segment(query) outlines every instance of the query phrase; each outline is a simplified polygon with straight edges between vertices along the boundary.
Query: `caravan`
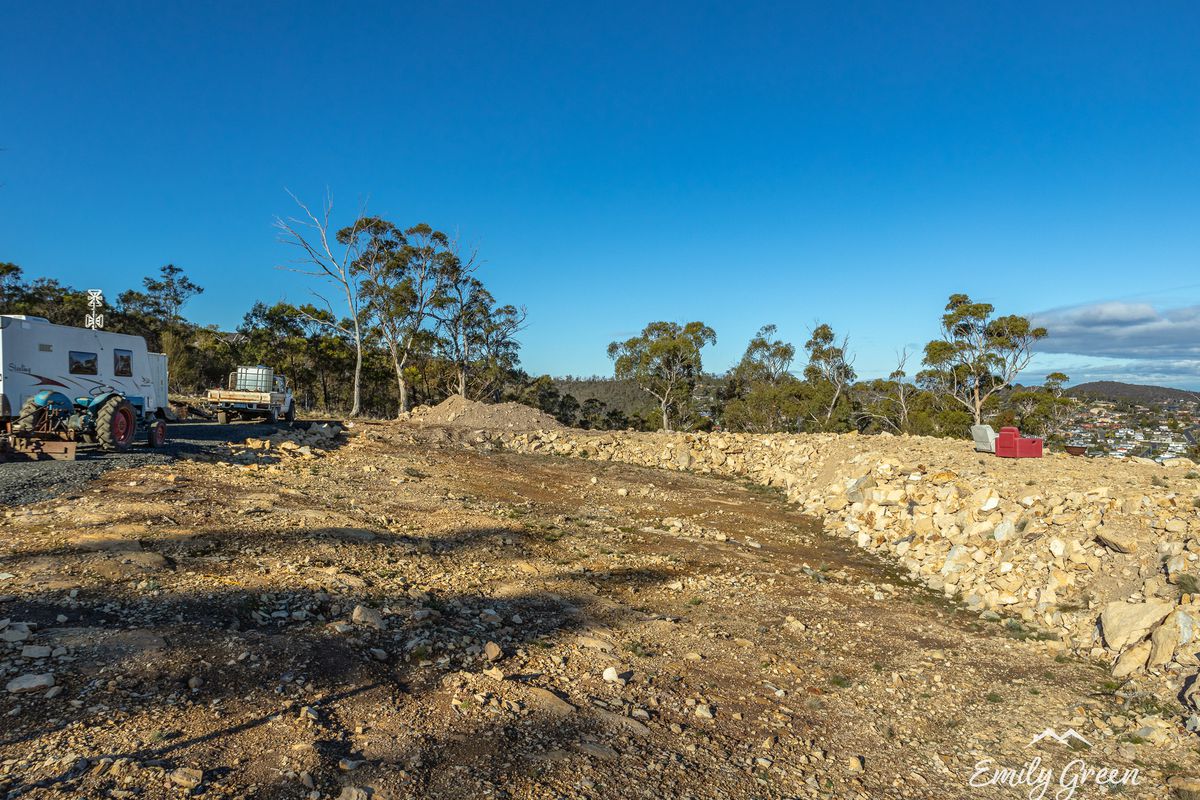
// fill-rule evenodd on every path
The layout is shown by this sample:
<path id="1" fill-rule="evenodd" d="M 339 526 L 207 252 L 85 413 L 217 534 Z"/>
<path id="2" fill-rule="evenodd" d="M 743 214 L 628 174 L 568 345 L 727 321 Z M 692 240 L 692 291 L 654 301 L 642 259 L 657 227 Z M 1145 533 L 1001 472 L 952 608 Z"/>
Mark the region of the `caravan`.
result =
<path id="1" fill-rule="evenodd" d="M 44 318 L 20 315 L 0 315 L 0 431 L 40 434 L 42 438 L 95 441 L 110 450 L 126 450 L 140 428 L 144 429 L 151 446 L 163 444 L 167 411 L 167 356 L 149 352 L 143 337 L 53 324 Z"/>

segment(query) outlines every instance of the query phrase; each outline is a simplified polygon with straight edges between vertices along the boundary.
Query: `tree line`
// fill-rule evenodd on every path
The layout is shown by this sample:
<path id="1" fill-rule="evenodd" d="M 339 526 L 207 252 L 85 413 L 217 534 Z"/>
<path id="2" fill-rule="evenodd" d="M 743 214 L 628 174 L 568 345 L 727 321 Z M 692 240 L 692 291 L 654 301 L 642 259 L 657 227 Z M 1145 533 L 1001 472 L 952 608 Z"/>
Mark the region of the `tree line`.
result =
<path id="1" fill-rule="evenodd" d="M 614 367 L 612 383 L 531 376 L 520 369 L 518 335 L 527 319 L 524 307 L 499 303 L 483 283 L 478 253 L 463 248 L 455 238 L 424 223 L 405 227 L 361 213 L 344 225 L 333 226 L 333 205 L 328 199 L 316 214 L 297 200 L 298 216 L 275 221 L 282 240 L 298 257 L 284 268 L 316 276 L 321 287 L 307 304 L 255 302 L 232 332 L 186 320 L 184 306 L 205 290 L 172 263 L 120 294 L 106 315 L 106 329 L 144 336 L 152 349 L 168 354 L 172 391 L 188 394 L 222 384 L 238 364 L 267 364 L 288 377 L 302 409 L 332 414 L 392 416 L 419 403 L 436 403 L 453 394 L 484 401 L 516 401 L 542 409 L 568 425 L 593 429 L 690 430 L 721 429 L 750 432 L 884 432 L 964 437 L 973 423 L 1014 424 L 1029 432 L 1056 436 L 1069 416 L 1073 401 L 1063 393 L 1068 376 L 1053 372 L 1039 387 L 1016 383 L 1046 331 L 1018 315 L 996 316 L 994 307 L 959 293 L 950 297 L 940 321 L 940 335 L 925 346 L 918 369 L 910 375 L 911 354 L 903 350 L 887 378 L 860 380 L 848 337 L 818 323 L 801 346 L 781 340 L 775 325 L 764 325 L 749 342 L 740 361 L 723 374 L 705 373 L 701 352 L 716 341 L 716 331 L 701 322 L 651 322 L 636 336 L 607 346 Z M 77 326 L 87 314 L 86 293 L 51 278 L 27 279 L 18 265 L 0 262 L 0 313 L 30 314 Z"/>
<path id="2" fill-rule="evenodd" d="M 701 322 L 652 322 L 637 336 L 608 345 L 615 378 L 635 383 L 645 395 L 645 406 L 654 413 L 640 417 L 647 426 L 669 430 L 725 429 L 744 432 L 885 432 L 962 437 L 976 424 L 1017 425 L 1025 431 L 1051 436 L 1060 435 L 1075 402 L 1065 395 L 1066 374 L 1052 372 L 1040 386 L 1021 386 L 1016 380 L 1032 359 L 1034 345 L 1048 333 L 1020 315 L 997 316 L 991 304 L 974 302 L 965 294 L 951 295 L 940 321 L 940 335 L 925 346 L 918 371 L 909 375 L 910 352 L 900 351 L 895 369 L 884 379 L 859 380 L 847 335 L 838 335 L 828 324 L 816 324 L 801 348 L 806 362 L 801 370 L 794 369 L 799 350 L 794 344 L 780 339 L 775 325 L 764 325 L 750 341 L 740 361 L 722 376 L 703 372 L 702 350 L 716 341 L 716 332 Z"/>
<path id="3" fill-rule="evenodd" d="M 419 403 L 437 402 L 452 394 L 493 402 L 525 394 L 531 379 L 520 370 L 518 334 L 527 318 L 524 308 L 498 302 L 483 282 L 478 253 L 464 249 L 455 238 L 425 223 L 405 227 L 363 212 L 337 227 L 330 198 L 315 212 L 297 199 L 298 214 L 275 221 L 281 239 L 297 257 L 281 267 L 319 278 L 310 303 L 254 303 L 234 331 L 196 324 L 183 316 L 187 302 L 205 290 L 172 263 L 142 281 L 141 287 L 121 291 L 106 312 L 105 329 L 143 336 L 151 349 L 168 354 L 172 391 L 188 395 L 223 383 L 238 364 L 264 364 L 287 376 L 302 408 L 334 414 L 393 416 Z M 50 278 L 27 279 L 18 264 L 0 263 L 0 313 L 37 315 L 59 324 L 80 325 L 87 312 L 85 292 Z"/>

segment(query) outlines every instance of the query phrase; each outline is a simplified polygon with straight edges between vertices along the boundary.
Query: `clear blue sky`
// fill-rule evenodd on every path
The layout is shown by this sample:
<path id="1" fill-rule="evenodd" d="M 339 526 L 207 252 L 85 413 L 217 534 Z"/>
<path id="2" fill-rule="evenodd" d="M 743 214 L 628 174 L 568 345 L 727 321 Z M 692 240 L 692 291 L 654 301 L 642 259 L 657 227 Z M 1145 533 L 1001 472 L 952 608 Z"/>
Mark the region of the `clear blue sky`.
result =
<path id="1" fill-rule="evenodd" d="M 528 306 L 523 362 L 533 373 L 609 373 L 605 345 L 654 319 L 705 320 L 719 333 L 706 365 L 728 367 L 760 324 L 772 322 L 799 345 L 816 319 L 850 334 L 860 374 L 887 373 L 896 349 L 930 339 L 947 294 L 962 290 L 1007 312 L 1037 313 L 1061 333 L 1039 368 L 1064 367 L 1076 379 L 1108 377 L 1196 386 L 1200 373 L 1200 11 L 1194 3 L 1112 4 L 983 3 L 671 4 L 132 3 L 5 4 L 0 71 L 0 259 L 78 285 L 117 291 L 173 261 L 208 289 L 186 311 L 198 321 L 232 327 L 255 299 L 305 301 L 306 288 L 273 267 L 288 258 L 271 229 L 272 217 L 291 211 L 284 186 L 315 202 L 329 185 L 347 216 L 365 199 L 371 211 L 405 224 L 425 220 L 476 244 L 487 262 L 484 277 L 500 300 Z"/>

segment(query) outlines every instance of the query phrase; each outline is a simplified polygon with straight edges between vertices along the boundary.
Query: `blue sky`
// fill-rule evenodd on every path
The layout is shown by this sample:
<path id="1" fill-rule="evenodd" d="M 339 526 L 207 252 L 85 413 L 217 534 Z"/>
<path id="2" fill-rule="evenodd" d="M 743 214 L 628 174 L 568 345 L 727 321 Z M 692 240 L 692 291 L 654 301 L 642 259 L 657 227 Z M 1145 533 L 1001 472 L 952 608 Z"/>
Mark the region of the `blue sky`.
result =
<path id="1" fill-rule="evenodd" d="M 1035 314 L 1052 328 L 1038 370 L 1065 369 L 1076 381 L 1103 377 L 1200 387 L 1200 12 L 1194 4 L 892 3 L 665 4 L 129 3 L 6 4 L 0 15 L 6 34 L 0 59 L 0 259 L 77 285 L 117 292 L 172 261 L 208 289 L 186 309 L 193 319 L 232 327 L 255 299 L 305 301 L 306 286 L 275 268 L 289 257 L 270 226 L 274 215 L 292 211 L 285 187 L 316 203 L 327 185 L 347 217 L 359 206 L 403 224 L 427 220 L 477 246 L 486 262 L 483 277 L 500 300 L 529 307 L 523 362 L 532 373 L 609 373 L 604 346 L 655 319 L 704 320 L 719 333 L 705 365 L 722 369 L 736 360 L 755 329 L 770 321 L 798 345 L 817 319 L 849 334 L 860 374 L 886 374 L 899 347 L 918 348 L 934 334 L 946 295 L 963 290 L 1003 311 Z"/>

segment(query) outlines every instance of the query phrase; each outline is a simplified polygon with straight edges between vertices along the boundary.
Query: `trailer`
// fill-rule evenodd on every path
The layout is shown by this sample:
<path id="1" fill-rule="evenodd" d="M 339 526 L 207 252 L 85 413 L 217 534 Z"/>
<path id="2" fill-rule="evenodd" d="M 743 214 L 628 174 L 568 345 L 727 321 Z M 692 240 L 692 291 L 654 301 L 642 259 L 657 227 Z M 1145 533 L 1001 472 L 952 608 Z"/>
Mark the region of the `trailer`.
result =
<path id="1" fill-rule="evenodd" d="M 295 420 L 295 402 L 285 377 L 274 373 L 272 368 L 261 365 L 253 366 L 239 366 L 228 376 L 227 387 L 207 390 L 207 399 L 217 410 L 218 424 L 227 424 L 231 418 L 248 419 L 264 419 L 274 424 L 282 419 L 289 423 Z"/>
<path id="2" fill-rule="evenodd" d="M 166 436 L 168 364 L 166 355 L 150 352 L 142 336 L 53 324 L 44 318 L 24 315 L 0 315 L 0 457 L 50 458 L 73 459 L 78 442 L 99 444 L 101 448 L 120 452 L 129 448 L 140 431 L 151 446 L 162 446 Z"/>

